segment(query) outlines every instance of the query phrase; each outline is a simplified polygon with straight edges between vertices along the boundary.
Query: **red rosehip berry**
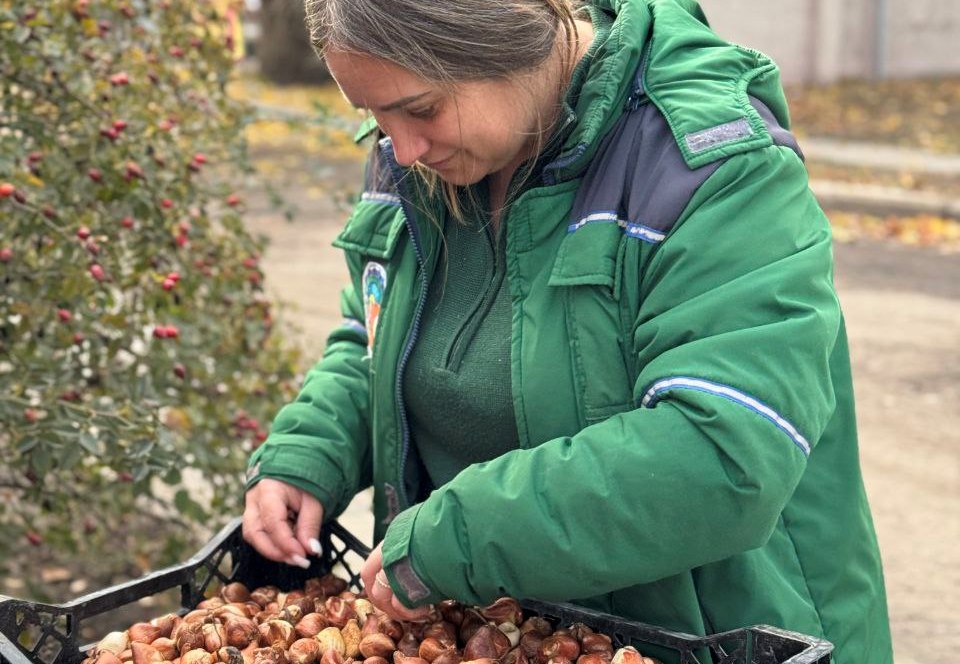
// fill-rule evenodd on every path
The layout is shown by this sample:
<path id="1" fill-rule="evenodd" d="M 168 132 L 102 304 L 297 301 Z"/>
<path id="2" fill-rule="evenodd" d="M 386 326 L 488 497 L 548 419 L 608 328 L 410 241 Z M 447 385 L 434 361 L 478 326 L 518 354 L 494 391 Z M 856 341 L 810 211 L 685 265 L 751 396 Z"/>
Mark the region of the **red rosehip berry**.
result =
<path id="1" fill-rule="evenodd" d="M 125 165 L 125 178 L 128 180 L 143 178 L 144 174 L 142 169 L 136 162 L 128 161 Z"/>
<path id="2" fill-rule="evenodd" d="M 133 218 L 129 216 L 126 216 L 121 219 L 121 224 L 124 228 L 129 229 L 133 228 L 135 223 Z"/>
<path id="3" fill-rule="evenodd" d="M 37 163 L 43 159 L 43 154 L 38 151 L 33 151 L 28 156 L 28 163 L 33 164 Z"/>
<path id="4" fill-rule="evenodd" d="M 107 138 L 112 141 L 115 141 L 119 136 L 119 131 L 112 127 L 110 128 L 100 129 L 100 135 Z"/>
<path id="5" fill-rule="evenodd" d="M 181 278 L 181 277 L 180 273 L 176 271 L 172 271 L 167 275 L 167 279 L 169 279 L 175 282 L 179 282 Z"/>
<path id="6" fill-rule="evenodd" d="M 207 158 L 205 154 L 199 152 L 193 155 L 193 161 L 200 165 L 207 163 Z"/>
<path id="7" fill-rule="evenodd" d="M 13 183 L 5 182 L 0 185 L 0 198 L 6 198 L 12 195 L 17 191 Z"/>
<path id="8" fill-rule="evenodd" d="M 30 530 L 25 533 L 26 540 L 33 546 L 38 547 L 43 544 L 43 539 L 41 535 L 34 531 Z"/>
<path id="9" fill-rule="evenodd" d="M 23 411 L 23 415 L 26 420 L 30 423 L 35 423 L 39 419 L 39 415 L 37 411 L 31 408 L 28 408 Z"/>
<path id="10" fill-rule="evenodd" d="M 179 329 L 173 325 L 159 325 L 154 328 L 153 335 L 156 338 L 162 339 L 167 338 L 179 338 Z"/>
<path id="11" fill-rule="evenodd" d="M 88 10 L 89 0 L 76 0 L 71 9 L 74 16 L 79 19 L 86 18 L 88 15 Z"/>
<path id="12" fill-rule="evenodd" d="M 169 291 L 173 289 L 176 285 L 176 281 L 168 278 L 165 278 L 162 283 L 162 287 L 165 291 Z"/>
<path id="13" fill-rule="evenodd" d="M 99 183 L 102 179 L 102 173 L 99 169 L 95 168 L 88 169 L 88 177 L 93 181 Z"/>
<path id="14" fill-rule="evenodd" d="M 98 264 L 94 264 L 89 267 L 89 272 L 94 279 L 98 281 L 103 281 L 106 276 L 103 267 Z"/>
<path id="15" fill-rule="evenodd" d="M 113 122 L 112 127 L 118 131 L 122 131 L 128 126 L 126 121 L 122 120 L 123 119 L 118 119 Z"/>
<path id="16" fill-rule="evenodd" d="M 82 344 L 86 337 L 81 332 L 77 332 L 73 334 L 72 340 L 74 344 L 78 345 Z"/>
<path id="17" fill-rule="evenodd" d="M 85 248 L 93 255 L 98 255 L 100 252 L 100 245 L 95 242 L 96 241 L 91 240 L 86 243 Z"/>
<path id="18" fill-rule="evenodd" d="M 115 86 L 123 86 L 129 84 L 129 75 L 125 72 L 120 72 L 113 75 L 109 79 L 111 84 Z"/>
<path id="19" fill-rule="evenodd" d="M 228 206 L 235 207 L 241 203 L 241 198 L 236 194 L 231 194 L 227 196 L 225 201 Z"/>
<path id="20" fill-rule="evenodd" d="M 49 219 L 55 219 L 57 216 L 57 212 L 53 207 L 49 205 L 45 205 L 41 210 L 42 214 Z"/>
<path id="21" fill-rule="evenodd" d="M 182 248 L 188 244 L 189 240 L 188 235 L 179 235 L 175 237 L 175 242 L 177 246 Z"/>
<path id="22" fill-rule="evenodd" d="M 158 122 L 158 127 L 161 131 L 168 132 L 173 128 L 173 124 L 169 119 L 165 119 Z"/>
<path id="23" fill-rule="evenodd" d="M 180 46 L 174 45 L 168 49 L 168 53 L 175 58 L 181 58 L 184 54 L 183 50 Z"/>
<path id="24" fill-rule="evenodd" d="M 69 390 L 59 396 L 59 400 L 69 402 L 75 402 L 80 401 L 81 397 L 80 393 L 75 390 Z"/>
<path id="25" fill-rule="evenodd" d="M 57 312 L 58 317 L 61 322 L 69 322 L 72 318 L 72 313 L 68 310 L 64 308 L 59 308 Z"/>
<path id="26" fill-rule="evenodd" d="M 178 363 L 174 365 L 173 370 L 174 375 L 183 380 L 186 376 L 186 369 L 183 364 Z"/>
<path id="27" fill-rule="evenodd" d="M 252 269 L 257 267 L 258 263 L 257 259 L 254 257 L 247 257 L 242 261 L 243 266 L 247 268 Z"/>
<path id="28" fill-rule="evenodd" d="M 90 229 L 85 226 L 81 226 L 77 231 L 76 235 L 79 239 L 84 240 L 90 237 L 91 233 Z"/>
<path id="29" fill-rule="evenodd" d="M 0 248 L 0 262 L 6 263 L 13 259 L 13 250 L 7 247 L 3 247 L 5 248 Z"/>
<path id="30" fill-rule="evenodd" d="M 160 201 L 161 208 L 162 207 L 168 209 L 172 208 L 174 206 L 174 202 L 170 199 L 169 198 L 165 198 Z"/>

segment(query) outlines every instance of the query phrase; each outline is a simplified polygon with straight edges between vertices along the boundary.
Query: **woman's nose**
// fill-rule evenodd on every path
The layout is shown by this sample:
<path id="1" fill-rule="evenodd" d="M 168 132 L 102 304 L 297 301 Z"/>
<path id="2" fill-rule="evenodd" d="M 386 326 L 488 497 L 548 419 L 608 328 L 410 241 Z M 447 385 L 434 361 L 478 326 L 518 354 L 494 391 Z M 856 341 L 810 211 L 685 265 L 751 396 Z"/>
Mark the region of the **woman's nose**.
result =
<path id="1" fill-rule="evenodd" d="M 414 131 L 409 131 L 401 130 L 391 135 L 396 159 L 399 165 L 406 167 L 411 166 L 429 151 L 429 141 L 421 135 Z"/>

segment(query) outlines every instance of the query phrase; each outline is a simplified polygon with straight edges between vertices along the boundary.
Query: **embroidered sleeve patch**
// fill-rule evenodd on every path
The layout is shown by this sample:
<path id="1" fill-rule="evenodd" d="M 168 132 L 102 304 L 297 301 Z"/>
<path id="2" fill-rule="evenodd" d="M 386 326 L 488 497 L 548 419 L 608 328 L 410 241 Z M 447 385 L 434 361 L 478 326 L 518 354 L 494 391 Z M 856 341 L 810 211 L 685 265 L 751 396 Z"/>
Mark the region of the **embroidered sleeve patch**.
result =
<path id="1" fill-rule="evenodd" d="M 696 154 L 721 145 L 741 140 L 754 134 L 754 130 L 745 118 L 737 120 L 685 135 L 685 141 L 690 152 Z"/>
<path id="2" fill-rule="evenodd" d="M 416 602 L 426 598 L 430 595 L 430 591 L 413 569 L 412 565 L 409 558 L 403 558 L 393 564 L 391 569 L 394 573 L 397 580 L 410 600 Z"/>

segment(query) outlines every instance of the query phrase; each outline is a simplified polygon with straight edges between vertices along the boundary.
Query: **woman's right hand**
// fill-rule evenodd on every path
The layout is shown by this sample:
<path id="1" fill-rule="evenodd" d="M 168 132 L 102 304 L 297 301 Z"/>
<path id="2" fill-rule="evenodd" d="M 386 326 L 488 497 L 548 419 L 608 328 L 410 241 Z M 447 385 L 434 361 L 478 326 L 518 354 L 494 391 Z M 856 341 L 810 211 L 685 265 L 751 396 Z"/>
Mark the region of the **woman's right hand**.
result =
<path id="1" fill-rule="evenodd" d="M 246 492 L 242 528 L 243 537 L 260 553 L 269 559 L 305 568 L 309 566 L 307 555 L 321 553 L 318 537 L 323 518 L 323 506 L 313 495 L 292 485 L 273 479 L 262 479 Z"/>

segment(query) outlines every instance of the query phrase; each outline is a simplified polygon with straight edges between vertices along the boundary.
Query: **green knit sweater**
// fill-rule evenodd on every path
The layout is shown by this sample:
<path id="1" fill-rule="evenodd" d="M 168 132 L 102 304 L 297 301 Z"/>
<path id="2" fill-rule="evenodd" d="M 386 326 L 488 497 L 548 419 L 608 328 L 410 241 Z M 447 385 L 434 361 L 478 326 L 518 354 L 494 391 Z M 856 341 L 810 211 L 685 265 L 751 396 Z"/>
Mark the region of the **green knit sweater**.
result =
<path id="1" fill-rule="evenodd" d="M 444 231 L 446 251 L 442 263 L 430 285 L 422 323 L 422 331 L 404 376 L 404 389 L 412 436 L 434 488 L 444 484 L 469 465 L 494 458 L 519 446 L 511 393 L 510 358 L 510 331 L 511 303 L 505 272 L 504 234 L 495 235 L 488 223 L 485 204 L 477 204 L 467 223 L 459 223 L 448 216 Z M 482 183 L 475 188 L 479 203 L 487 199 Z"/>

